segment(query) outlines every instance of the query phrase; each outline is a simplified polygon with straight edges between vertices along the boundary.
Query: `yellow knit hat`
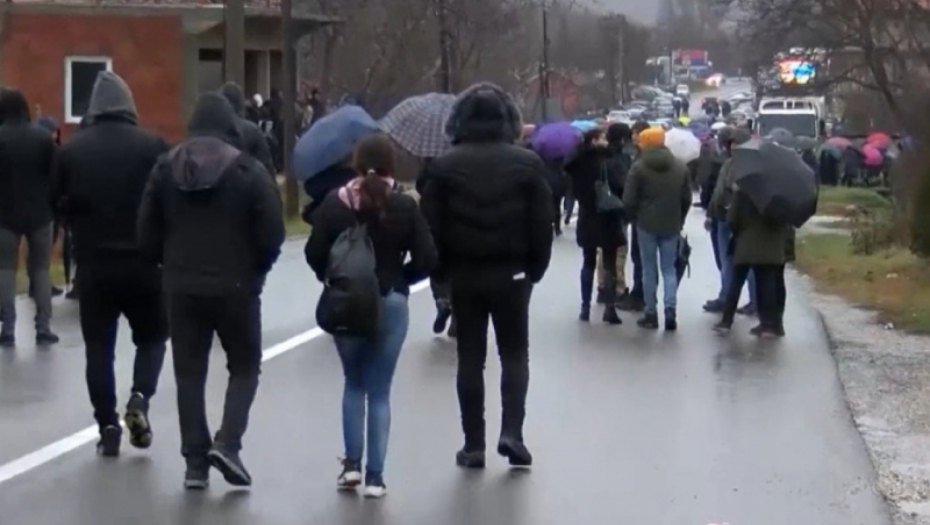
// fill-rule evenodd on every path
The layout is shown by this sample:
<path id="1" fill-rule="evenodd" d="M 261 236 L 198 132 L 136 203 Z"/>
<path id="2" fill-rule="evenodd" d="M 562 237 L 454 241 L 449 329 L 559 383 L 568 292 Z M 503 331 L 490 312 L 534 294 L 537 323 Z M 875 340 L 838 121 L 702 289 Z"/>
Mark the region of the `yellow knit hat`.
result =
<path id="1" fill-rule="evenodd" d="M 641 132 L 638 137 L 638 144 L 641 149 L 650 149 L 664 146 L 665 142 L 665 131 L 660 128 L 651 128 Z"/>

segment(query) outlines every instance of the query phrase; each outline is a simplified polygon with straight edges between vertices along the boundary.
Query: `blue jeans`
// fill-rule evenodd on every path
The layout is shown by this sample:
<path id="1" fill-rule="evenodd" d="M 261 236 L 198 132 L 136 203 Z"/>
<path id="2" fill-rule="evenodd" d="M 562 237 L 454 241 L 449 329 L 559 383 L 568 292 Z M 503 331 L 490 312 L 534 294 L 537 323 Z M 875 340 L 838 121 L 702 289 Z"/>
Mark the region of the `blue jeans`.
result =
<path id="1" fill-rule="evenodd" d="M 344 370 L 345 384 L 343 396 L 343 426 L 345 453 L 347 460 L 360 463 L 365 449 L 366 397 L 368 402 L 367 421 L 367 452 L 366 479 L 382 476 L 387 449 L 391 421 L 390 404 L 390 391 L 393 377 L 402 347 L 407 334 L 409 320 L 408 297 L 393 291 L 384 298 L 382 330 L 376 339 L 347 336 L 334 336 L 335 342 Z"/>
<path id="2" fill-rule="evenodd" d="M 657 236 L 639 228 L 637 233 L 643 272 L 643 279 L 645 310 L 646 315 L 657 315 L 657 293 L 660 269 L 664 288 L 664 296 L 663 301 L 665 309 L 677 309 L 677 276 L 675 266 L 678 249 L 679 235 L 663 236 Z"/>
<path id="3" fill-rule="evenodd" d="M 721 270 L 721 287 L 718 296 L 718 300 L 725 302 L 730 285 L 733 281 L 734 265 L 731 252 L 729 254 L 729 247 L 732 236 L 732 229 L 726 221 L 718 221 L 717 231 L 718 245 L 720 246 Z M 750 299 L 750 304 L 756 306 L 756 282 L 754 272 L 750 271 L 748 279 L 748 283 Z"/>

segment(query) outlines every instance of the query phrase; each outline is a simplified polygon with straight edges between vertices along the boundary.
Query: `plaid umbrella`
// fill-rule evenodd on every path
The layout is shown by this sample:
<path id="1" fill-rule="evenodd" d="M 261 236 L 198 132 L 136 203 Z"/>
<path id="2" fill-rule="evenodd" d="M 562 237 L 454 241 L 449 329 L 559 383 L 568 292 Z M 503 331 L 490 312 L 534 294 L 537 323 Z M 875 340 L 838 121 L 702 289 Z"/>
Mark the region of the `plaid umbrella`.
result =
<path id="1" fill-rule="evenodd" d="M 379 123 L 380 128 L 389 135 L 403 148 L 419 158 L 430 158 L 439 156 L 450 147 L 450 142 L 444 131 L 445 124 L 451 112 L 456 99 L 453 94 L 429 93 L 406 99 L 392 109 Z"/>

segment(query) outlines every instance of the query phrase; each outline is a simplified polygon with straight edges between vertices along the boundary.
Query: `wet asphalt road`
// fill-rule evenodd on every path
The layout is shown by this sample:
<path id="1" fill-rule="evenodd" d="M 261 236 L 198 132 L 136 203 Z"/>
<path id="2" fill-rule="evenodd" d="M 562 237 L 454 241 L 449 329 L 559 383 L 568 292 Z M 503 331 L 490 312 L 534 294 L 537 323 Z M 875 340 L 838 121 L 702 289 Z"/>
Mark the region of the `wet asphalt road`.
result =
<path id="1" fill-rule="evenodd" d="M 125 444 L 123 457 L 113 461 L 96 458 L 92 445 L 83 446 L 0 483 L 1 525 L 236 525 L 375 524 L 392 525 L 542 525 L 632 523 L 667 525 L 726 523 L 733 525 L 885 525 L 889 522 L 883 502 L 872 488 L 874 473 L 846 407 L 819 321 L 801 297 L 789 296 L 786 340 L 760 343 L 746 334 L 752 322 L 742 319 L 728 340 L 711 334 L 714 318 L 700 312 L 701 303 L 716 292 L 716 271 L 699 212 L 694 211 L 687 227 L 694 249 L 691 277 L 681 285 L 679 333 L 643 332 L 626 313 L 622 327 L 578 323 L 578 274 L 581 258 L 570 230 L 557 241 L 549 274 L 533 294 L 531 342 L 532 375 L 526 435 L 537 462 L 531 473 L 514 473 L 495 455 L 483 473 L 456 469 L 452 456 L 461 444 L 455 388 L 454 342 L 431 334 L 433 307 L 428 290 L 411 297 L 411 328 L 396 375 L 393 396 L 393 429 L 385 477 L 390 493 L 383 501 L 367 501 L 335 493 L 341 451 L 340 399 L 342 386 L 340 365 L 330 340 L 322 336 L 266 362 L 243 456 L 256 481 L 251 491 L 234 491 L 215 474 L 211 490 L 201 494 L 184 493 L 170 360 L 152 408 L 156 439 L 150 451 L 135 451 Z M 0 355 L 0 481 L 13 460 L 93 424 L 83 382 L 83 357 L 73 304 L 56 309 L 56 325 L 64 341 L 49 351 L 24 346 Z M 269 280 L 264 306 L 266 348 L 313 327 L 312 314 L 318 289 L 303 261 L 300 244 L 290 244 Z M 221 351 L 217 348 L 208 394 L 213 420 L 218 420 L 225 373 Z M 128 389 L 131 351 L 126 333 L 122 333 L 118 364 L 122 390 Z M 489 385 L 489 443 L 498 431 L 499 397 Z M 495 385 L 500 368 L 492 361 L 487 375 Z M 25 344 L 32 335 L 21 329 L 20 340 Z"/>

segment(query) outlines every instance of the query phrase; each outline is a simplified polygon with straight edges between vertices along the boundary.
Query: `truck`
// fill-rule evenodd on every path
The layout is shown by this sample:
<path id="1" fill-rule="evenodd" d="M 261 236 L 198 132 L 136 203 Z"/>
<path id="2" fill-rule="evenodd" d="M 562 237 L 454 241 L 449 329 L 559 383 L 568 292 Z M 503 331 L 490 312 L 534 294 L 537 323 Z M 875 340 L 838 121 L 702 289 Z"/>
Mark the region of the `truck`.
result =
<path id="1" fill-rule="evenodd" d="M 784 129 L 796 136 L 806 136 L 816 138 L 823 138 L 825 126 L 825 104 L 824 97 L 810 96 L 806 97 L 761 97 L 754 126 L 756 132 L 761 136 L 769 135 L 773 130 L 780 128 Z"/>

